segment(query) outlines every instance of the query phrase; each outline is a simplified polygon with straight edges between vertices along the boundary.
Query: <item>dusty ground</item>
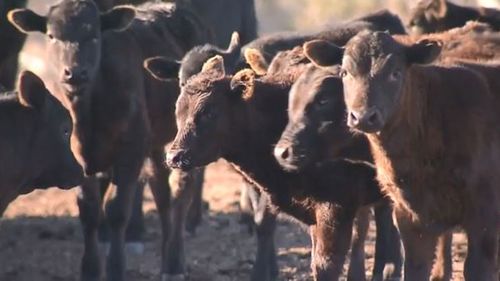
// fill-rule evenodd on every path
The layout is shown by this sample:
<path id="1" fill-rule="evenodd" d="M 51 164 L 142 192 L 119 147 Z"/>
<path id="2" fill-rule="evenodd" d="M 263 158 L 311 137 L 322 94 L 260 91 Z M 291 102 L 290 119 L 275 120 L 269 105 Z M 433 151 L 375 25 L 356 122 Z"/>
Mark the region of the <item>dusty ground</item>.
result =
<path id="1" fill-rule="evenodd" d="M 11 204 L 1 222 L 0 231 L 0 281 L 67 281 L 78 280 L 79 261 L 82 250 L 82 242 L 79 223 L 77 216 L 76 198 L 77 190 L 65 191 L 51 189 L 47 191 L 39 191 L 20 198 Z M 224 163 L 219 162 L 208 169 L 205 186 L 204 197 L 210 204 L 210 210 L 204 214 L 204 220 L 196 235 L 187 238 L 187 255 L 191 280 L 196 281 L 226 281 L 247 280 L 251 269 L 255 250 L 255 238 L 250 236 L 238 222 L 238 205 L 240 178 L 231 172 Z M 310 280 L 309 271 L 309 238 L 303 228 L 285 220 L 280 220 L 276 240 L 278 248 L 280 271 L 280 280 Z M 160 237 L 159 223 L 151 194 L 147 192 L 144 207 L 147 217 L 146 251 L 142 256 L 130 256 L 128 262 L 128 272 L 129 280 L 145 281 L 150 280 L 158 280 L 159 260 L 158 242 Z M 465 236 L 458 232 L 454 237 L 454 280 L 463 280 L 461 270 L 466 249 Z M 367 259 L 367 272 L 371 271 L 373 261 L 374 239 L 373 226 L 366 245 Z"/>

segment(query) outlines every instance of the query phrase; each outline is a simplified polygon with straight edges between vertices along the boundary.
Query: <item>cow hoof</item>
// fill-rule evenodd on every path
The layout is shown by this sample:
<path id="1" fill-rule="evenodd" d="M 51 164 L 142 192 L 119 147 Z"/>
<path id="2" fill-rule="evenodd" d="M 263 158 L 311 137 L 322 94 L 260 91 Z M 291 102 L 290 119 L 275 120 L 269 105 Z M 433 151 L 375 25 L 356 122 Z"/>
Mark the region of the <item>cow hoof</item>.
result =
<path id="1" fill-rule="evenodd" d="M 128 254 L 135 255 L 143 255 L 145 248 L 144 243 L 142 242 L 127 242 L 125 246 L 126 247 L 126 251 Z"/>
<path id="2" fill-rule="evenodd" d="M 109 255 L 110 251 L 110 243 L 108 242 L 100 242 L 99 245 L 99 249 L 101 256 L 106 257 Z"/>
<path id="3" fill-rule="evenodd" d="M 183 274 L 178 274 L 172 275 L 166 274 L 162 274 L 161 281 L 186 281 L 187 279 L 185 275 Z"/>

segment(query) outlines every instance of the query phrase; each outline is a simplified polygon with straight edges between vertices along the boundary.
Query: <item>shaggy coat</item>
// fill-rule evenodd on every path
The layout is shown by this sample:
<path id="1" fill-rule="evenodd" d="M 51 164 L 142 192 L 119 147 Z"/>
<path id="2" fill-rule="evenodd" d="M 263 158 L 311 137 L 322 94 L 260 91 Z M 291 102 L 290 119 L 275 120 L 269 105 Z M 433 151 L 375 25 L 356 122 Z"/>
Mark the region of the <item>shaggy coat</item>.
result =
<path id="1" fill-rule="evenodd" d="M 10 20 L 22 31 L 36 31 L 45 33 L 49 42 L 47 49 L 47 61 L 56 73 L 48 83 L 53 93 L 71 113 L 74 129 L 71 139 L 72 150 L 88 176 L 84 182 L 83 195 L 79 203 L 86 244 L 82 264 L 82 280 L 95 280 L 101 276 L 99 256 L 95 231 L 99 223 L 101 205 L 97 180 L 93 175 L 100 172 L 109 172 L 112 176 L 104 213 L 110 225 L 111 246 L 107 264 L 107 278 L 114 281 L 123 280 L 125 276 L 125 262 L 123 250 L 124 227 L 128 220 L 138 179 L 146 157 L 150 160 L 145 174 L 154 193 L 162 224 L 162 274 L 184 274 L 182 233 L 187 204 L 176 204 L 169 215 L 170 193 L 167 179 L 170 173 L 163 165 L 163 147 L 175 136 L 174 102 L 179 92 L 177 81 L 161 82 L 154 79 L 143 70 L 143 61 L 148 57 L 162 55 L 178 59 L 193 46 L 210 41 L 210 35 L 196 15 L 172 4 L 148 3 L 136 8 L 129 6 L 118 6 L 104 13 L 99 13 L 94 3 L 88 0 L 67 0 L 52 6 L 47 16 L 40 16 L 28 10 L 17 10 L 9 14 Z M 170 184 L 182 187 L 174 187 L 175 195 L 181 193 L 179 202 L 189 202 L 193 188 L 185 188 L 190 192 L 180 192 L 191 182 L 201 183 L 195 170 L 191 175 L 183 173 L 172 178 Z"/>

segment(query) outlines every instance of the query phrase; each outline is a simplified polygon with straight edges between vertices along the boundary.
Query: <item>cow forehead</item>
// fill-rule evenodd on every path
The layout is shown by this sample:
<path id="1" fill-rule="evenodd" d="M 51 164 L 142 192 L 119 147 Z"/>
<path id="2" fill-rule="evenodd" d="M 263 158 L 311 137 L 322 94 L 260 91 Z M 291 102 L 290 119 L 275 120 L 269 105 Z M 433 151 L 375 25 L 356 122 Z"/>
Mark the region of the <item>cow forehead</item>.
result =
<path id="1" fill-rule="evenodd" d="M 291 93 L 291 98 L 297 106 L 304 107 L 315 100 L 321 91 L 328 90 L 329 94 L 335 95 L 337 89 L 339 93 L 342 93 L 341 81 L 339 77 L 326 70 L 321 69 L 311 65 L 301 76 L 297 81 L 292 88 Z"/>
<path id="2" fill-rule="evenodd" d="M 79 29 L 86 30 L 90 30 L 96 26 L 99 22 L 99 12 L 95 4 L 90 1 L 84 0 L 65 0 L 51 7 L 48 16 L 48 25 L 60 27 L 61 26 L 77 31 Z"/>
<path id="3" fill-rule="evenodd" d="M 389 34 L 381 32 L 377 32 L 375 33 L 359 35 L 351 40 L 346 46 L 345 54 L 343 60 L 343 66 L 349 68 L 349 70 L 354 71 L 358 74 L 365 74 L 373 72 L 382 66 L 391 58 L 397 58 L 398 55 L 402 53 L 403 47 L 390 36 Z"/>

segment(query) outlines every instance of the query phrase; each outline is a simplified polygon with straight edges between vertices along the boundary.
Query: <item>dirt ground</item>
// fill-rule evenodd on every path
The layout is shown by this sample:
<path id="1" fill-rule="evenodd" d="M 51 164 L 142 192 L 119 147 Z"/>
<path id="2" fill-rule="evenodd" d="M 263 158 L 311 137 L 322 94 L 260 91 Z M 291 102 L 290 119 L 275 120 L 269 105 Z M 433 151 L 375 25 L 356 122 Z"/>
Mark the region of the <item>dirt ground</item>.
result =
<path id="1" fill-rule="evenodd" d="M 11 204 L 0 224 L 0 281 L 67 281 L 78 280 L 79 272 L 79 262 L 83 247 L 76 203 L 77 190 L 65 191 L 52 189 L 45 191 L 38 191 L 19 198 Z M 206 177 L 204 196 L 210 207 L 204 214 L 203 222 L 195 236 L 187 236 L 186 242 L 190 281 L 233 281 L 248 280 L 255 252 L 255 237 L 250 236 L 245 228 L 238 223 L 238 205 L 240 180 L 239 176 L 233 173 L 223 161 L 209 167 Z M 280 274 L 280 280 L 311 280 L 309 269 L 310 244 L 306 229 L 285 219 L 281 219 L 276 236 Z M 160 256 L 159 250 L 160 229 L 157 215 L 151 195 L 147 190 L 143 207 L 146 213 L 146 246 L 144 254 L 139 256 L 129 255 L 127 273 L 129 280 L 146 281 L 158 279 Z M 461 272 L 466 250 L 465 235 L 457 232 L 454 236 L 454 280 L 463 280 Z M 373 222 L 366 246 L 366 257 L 367 273 L 371 272 L 373 263 L 374 241 Z"/>

